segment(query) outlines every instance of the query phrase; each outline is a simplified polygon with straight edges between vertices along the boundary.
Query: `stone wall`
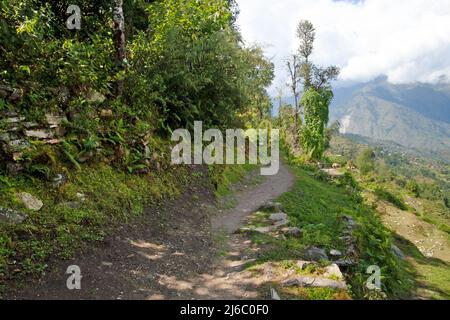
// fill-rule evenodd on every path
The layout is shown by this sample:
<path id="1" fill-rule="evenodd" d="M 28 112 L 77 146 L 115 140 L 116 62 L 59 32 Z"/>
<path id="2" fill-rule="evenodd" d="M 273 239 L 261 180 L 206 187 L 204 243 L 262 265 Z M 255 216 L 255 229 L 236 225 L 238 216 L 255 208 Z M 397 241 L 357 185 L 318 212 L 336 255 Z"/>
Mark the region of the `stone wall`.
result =
<path id="1" fill-rule="evenodd" d="M 0 113 L 0 149 L 2 164 L 6 169 L 9 174 L 14 175 L 23 170 L 20 161 L 23 156 L 31 147 L 33 141 L 40 141 L 46 144 L 55 145 L 61 143 L 64 133 L 64 129 L 63 125 L 66 120 L 64 116 L 53 114 L 46 114 L 44 123 L 39 123 L 30 121 L 16 112 L 10 111 L 4 111 Z"/>

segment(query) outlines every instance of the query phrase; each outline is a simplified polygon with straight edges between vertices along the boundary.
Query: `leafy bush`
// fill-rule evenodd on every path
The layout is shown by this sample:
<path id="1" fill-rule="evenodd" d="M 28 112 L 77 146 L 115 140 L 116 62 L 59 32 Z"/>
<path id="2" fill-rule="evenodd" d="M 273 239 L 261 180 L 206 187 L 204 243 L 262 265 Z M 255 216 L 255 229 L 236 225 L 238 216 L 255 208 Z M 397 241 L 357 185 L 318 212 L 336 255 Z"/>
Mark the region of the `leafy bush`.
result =
<path id="1" fill-rule="evenodd" d="M 367 175 L 368 173 L 373 171 L 375 168 L 375 156 L 373 150 L 370 148 L 365 148 L 358 156 L 356 162 L 356 164 L 360 171 L 363 175 Z"/>
<path id="2" fill-rule="evenodd" d="M 388 191 L 382 187 L 376 187 L 374 191 L 375 195 L 376 195 L 381 199 L 391 203 L 401 210 L 407 210 L 408 208 L 406 204 L 398 197 Z"/>

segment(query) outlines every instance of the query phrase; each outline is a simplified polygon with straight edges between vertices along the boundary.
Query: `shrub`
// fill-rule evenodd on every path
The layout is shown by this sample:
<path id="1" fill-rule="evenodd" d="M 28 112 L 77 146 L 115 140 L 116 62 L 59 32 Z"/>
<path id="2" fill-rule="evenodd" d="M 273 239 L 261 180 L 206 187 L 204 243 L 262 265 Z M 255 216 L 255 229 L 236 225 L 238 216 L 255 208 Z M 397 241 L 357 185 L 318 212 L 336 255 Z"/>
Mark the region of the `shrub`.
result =
<path id="1" fill-rule="evenodd" d="M 375 195 L 376 195 L 381 199 L 391 203 L 401 210 L 407 210 L 408 208 L 406 204 L 398 197 L 381 187 L 376 187 L 374 191 Z"/>

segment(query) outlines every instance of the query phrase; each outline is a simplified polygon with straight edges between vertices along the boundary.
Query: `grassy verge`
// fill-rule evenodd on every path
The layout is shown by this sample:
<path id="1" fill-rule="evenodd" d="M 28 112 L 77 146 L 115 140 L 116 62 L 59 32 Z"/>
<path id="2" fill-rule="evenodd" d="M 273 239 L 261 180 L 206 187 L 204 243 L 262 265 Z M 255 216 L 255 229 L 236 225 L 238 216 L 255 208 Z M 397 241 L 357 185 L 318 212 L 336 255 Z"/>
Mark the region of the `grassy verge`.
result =
<path id="1" fill-rule="evenodd" d="M 27 214 L 28 218 L 20 225 L 0 223 L 0 284 L 8 279 L 20 279 L 26 276 L 41 274 L 47 267 L 49 257 L 68 258 L 91 242 L 100 241 L 120 223 L 126 223 L 142 214 L 146 206 L 177 195 L 184 184 L 191 179 L 189 171 L 181 166 L 167 172 L 144 175 L 134 175 L 122 172 L 105 165 L 84 166 L 82 171 L 72 174 L 65 186 L 55 189 L 49 183 L 31 176 L 21 176 L 17 178 L 2 177 L 3 187 L 0 193 L 0 202 L 2 206 L 19 210 Z M 41 199 L 45 206 L 39 212 L 27 211 L 16 197 L 17 192 L 27 192 Z"/>
<path id="2" fill-rule="evenodd" d="M 414 287 L 414 279 L 411 265 L 398 259 L 391 251 L 392 235 L 384 226 L 373 209 L 363 203 L 357 186 L 351 176 L 346 175 L 341 179 L 332 181 L 316 170 L 312 168 L 292 164 L 291 169 L 296 177 L 296 182 L 291 191 L 286 193 L 280 197 L 279 201 L 283 204 L 292 224 L 302 229 L 303 235 L 302 239 L 289 238 L 285 240 L 272 238 L 269 236 L 257 234 L 253 235 L 253 241 L 272 248 L 264 252 L 258 263 L 269 261 L 282 261 L 300 258 L 302 249 L 309 245 L 313 245 L 328 249 L 336 249 L 345 252 L 347 247 L 344 241 L 339 239 L 343 234 L 345 225 L 342 219 L 343 215 L 352 216 L 359 226 L 354 232 L 358 245 L 356 249 L 359 256 L 359 264 L 349 270 L 348 282 L 352 296 L 357 299 L 372 298 L 372 293 L 365 286 L 366 282 L 370 275 L 366 273 L 368 267 L 374 265 L 381 267 L 382 283 L 382 290 L 391 298 L 402 298 L 409 297 Z M 337 296 L 328 292 L 324 297 L 332 298 Z M 315 294 L 308 291 L 308 296 L 315 297 Z"/>
<path id="3" fill-rule="evenodd" d="M 218 198 L 223 197 L 229 195 L 232 191 L 232 186 L 237 183 L 242 181 L 250 171 L 255 170 L 259 167 L 256 165 L 245 164 L 243 165 L 236 165 L 210 166 L 210 172 L 211 176 L 216 185 L 216 194 Z"/>

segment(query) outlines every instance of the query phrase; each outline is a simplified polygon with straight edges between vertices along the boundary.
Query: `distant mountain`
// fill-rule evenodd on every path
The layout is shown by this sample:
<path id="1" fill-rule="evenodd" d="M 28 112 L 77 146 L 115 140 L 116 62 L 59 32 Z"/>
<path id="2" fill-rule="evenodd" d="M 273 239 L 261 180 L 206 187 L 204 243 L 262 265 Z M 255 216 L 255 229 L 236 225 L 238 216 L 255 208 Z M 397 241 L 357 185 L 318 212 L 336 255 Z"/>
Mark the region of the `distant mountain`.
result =
<path id="1" fill-rule="evenodd" d="M 395 142 L 402 146 L 420 151 L 427 155 L 450 161 L 450 84 L 424 84 L 420 83 L 403 85 L 390 84 L 384 76 L 373 81 L 344 88 L 334 89 L 335 96 L 330 109 L 330 121 L 338 120 L 341 124 L 341 133 L 358 135 L 378 140 Z"/>

